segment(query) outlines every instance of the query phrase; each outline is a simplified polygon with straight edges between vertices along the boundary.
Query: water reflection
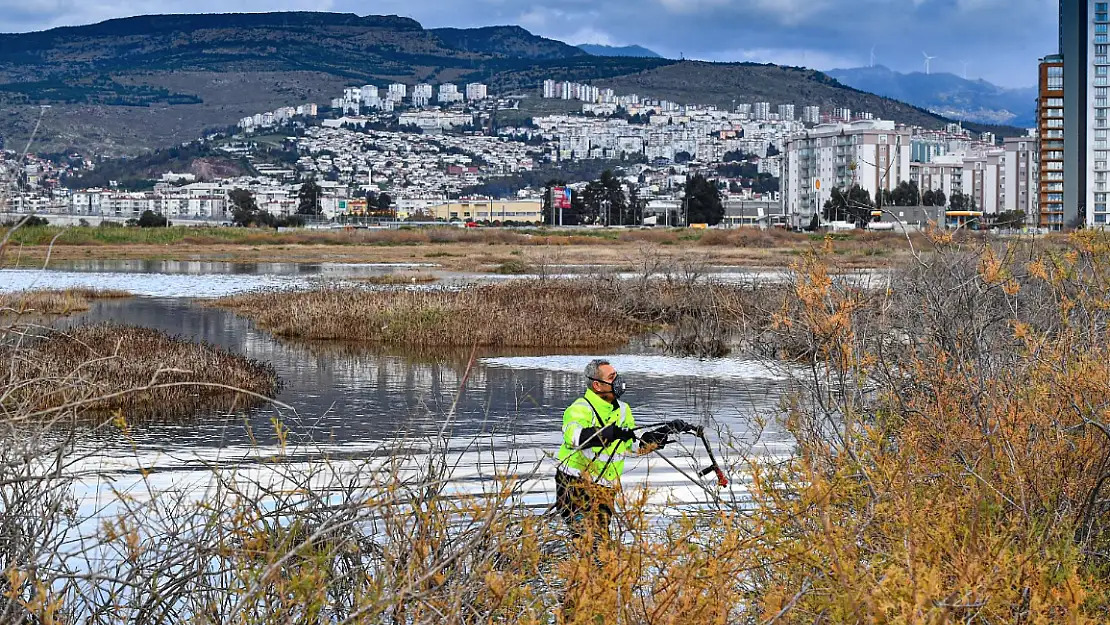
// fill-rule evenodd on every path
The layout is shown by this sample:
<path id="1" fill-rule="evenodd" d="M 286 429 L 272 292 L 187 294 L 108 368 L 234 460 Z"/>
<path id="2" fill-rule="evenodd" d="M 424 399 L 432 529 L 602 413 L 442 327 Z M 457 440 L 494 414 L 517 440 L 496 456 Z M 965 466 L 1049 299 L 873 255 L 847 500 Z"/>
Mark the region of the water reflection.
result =
<path id="1" fill-rule="evenodd" d="M 446 434 L 472 481 L 492 471 L 491 453 L 511 453 L 526 464 L 540 462 L 559 445 L 562 412 L 582 391 L 581 367 L 596 354 L 548 354 L 532 350 L 478 354 L 472 363 L 469 350 L 425 353 L 401 353 L 349 345 L 289 343 L 277 340 L 234 314 L 181 299 L 136 298 L 129 300 L 96 302 L 91 310 L 65 323 L 108 321 L 145 326 L 216 345 L 273 364 L 286 385 L 277 399 L 295 408 L 295 414 L 268 406 L 240 414 L 205 414 L 188 423 L 149 424 L 134 428 L 132 441 L 104 437 L 96 443 L 107 447 L 82 464 L 82 471 L 97 483 L 107 474 L 118 480 L 136 479 L 138 468 L 157 473 L 160 483 L 184 485 L 211 466 L 262 467 L 280 452 L 272 421 L 277 416 L 293 431 L 290 440 L 305 443 L 287 451 L 286 461 L 310 462 L 322 455 L 354 462 L 372 455 L 383 442 L 404 439 L 419 444 Z M 640 424 L 680 418 L 727 430 L 755 445 L 754 453 L 781 453 L 790 447 L 790 437 L 775 426 L 764 430 L 754 424 L 776 414 L 788 383 L 783 371 L 743 360 L 700 361 L 660 356 L 645 344 L 633 344 L 621 353 L 604 354 L 628 377 L 631 387 L 627 397 Z M 653 488 L 684 488 L 687 500 L 699 496 L 681 476 L 656 458 L 633 463 L 626 483 L 651 484 Z M 546 502 L 551 485 L 544 478 L 534 484 L 529 496 Z M 666 450 L 675 458 L 698 451 L 693 445 Z M 703 460 L 688 457 L 675 462 L 690 469 Z M 445 420 L 458 394 L 454 420 Z M 469 447 L 478 441 L 482 454 Z M 555 465 L 546 463 L 545 476 Z M 465 390 L 458 391 L 466 374 Z"/>

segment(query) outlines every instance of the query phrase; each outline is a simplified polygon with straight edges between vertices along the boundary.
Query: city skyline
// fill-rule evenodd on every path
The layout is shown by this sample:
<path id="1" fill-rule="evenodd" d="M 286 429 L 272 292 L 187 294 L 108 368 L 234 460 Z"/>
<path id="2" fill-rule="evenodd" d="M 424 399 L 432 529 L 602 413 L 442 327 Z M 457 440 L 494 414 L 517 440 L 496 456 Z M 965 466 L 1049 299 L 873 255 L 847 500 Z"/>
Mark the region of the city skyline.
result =
<path id="1" fill-rule="evenodd" d="M 642 4 L 619 2 L 599 4 L 576 0 L 554 3 L 538 0 L 519 3 L 479 0 L 482 11 L 437 0 L 383 1 L 372 7 L 375 14 L 396 14 L 412 17 L 428 28 L 517 24 L 538 35 L 574 44 L 641 45 L 667 57 L 724 62 L 749 61 L 809 67 L 820 70 L 868 66 L 873 48 L 876 62 L 901 72 L 924 71 L 921 48 L 938 57 L 932 61 L 932 72 L 963 75 L 963 60 L 976 59 L 967 72 L 970 79 L 980 78 L 1005 87 L 1028 87 L 1036 84 L 1036 60 L 1057 47 L 1058 33 L 1056 4 L 1039 0 L 860 0 L 850 14 L 832 0 L 774 2 L 767 0 L 653 0 L 655 10 L 645 10 Z M 108 19 L 146 14 L 307 10 L 365 13 L 367 7 L 343 0 L 282 0 L 276 3 L 241 0 L 219 3 L 203 0 L 186 4 L 177 0 L 148 0 L 139 4 L 109 1 L 89 6 L 69 0 L 20 2 L 0 0 L 0 32 L 23 32 L 99 22 Z M 912 32 L 929 33 L 920 37 L 904 36 Z"/>

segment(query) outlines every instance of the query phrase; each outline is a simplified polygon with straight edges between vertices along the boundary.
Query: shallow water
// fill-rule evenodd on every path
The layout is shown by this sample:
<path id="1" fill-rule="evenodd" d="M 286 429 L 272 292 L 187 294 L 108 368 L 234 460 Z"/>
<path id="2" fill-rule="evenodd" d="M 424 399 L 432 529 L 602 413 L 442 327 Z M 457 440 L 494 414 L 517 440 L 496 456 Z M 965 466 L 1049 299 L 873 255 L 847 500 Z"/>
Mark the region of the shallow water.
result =
<path id="1" fill-rule="evenodd" d="M 460 489 L 494 470 L 494 455 L 513 453 L 521 463 L 541 463 L 541 479 L 531 487 L 537 503 L 550 498 L 552 461 L 543 459 L 559 445 L 562 410 L 582 392 L 581 370 L 591 357 L 608 357 L 630 382 L 627 398 L 639 424 L 680 418 L 733 432 L 741 440 L 755 443 L 754 453 L 776 455 L 790 450 L 790 437 L 772 423 L 765 431 L 754 426 L 759 419 L 772 420 L 789 385 L 789 373 L 776 367 L 739 359 L 698 360 L 662 356 L 647 346 L 633 346 L 621 353 L 589 354 L 498 353 L 478 354 L 461 392 L 459 388 L 468 363 L 468 353 L 406 354 L 339 345 L 307 345 L 281 342 L 227 311 L 204 307 L 185 299 L 136 298 L 94 303 L 92 310 L 68 322 L 112 321 L 150 327 L 213 344 L 273 364 L 285 385 L 277 399 L 293 407 L 295 412 L 265 406 L 240 415 L 204 415 L 189 423 L 136 426 L 131 441 L 103 437 L 94 444 L 106 446 L 78 466 L 92 495 L 107 479 L 125 491 L 137 487 L 140 467 L 166 488 L 204 479 L 213 466 L 254 472 L 280 452 L 271 419 L 278 416 L 291 430 L 294 443 L 284 450 L 286 462 L 311 462 L 326 457 L 355 466 L 389 441 L 407 440 L 417 444 L 445 432 L 465 469 L 458 477 Z M 659 496 L 692 501 L 705 495 L 659 458 L 634 461 L 625 483 L 661 489 Z M 704 466 L 704 457 L 689 457 L 689 452 L 702 453 L 691 442 L 665 452 L 681 467 L 693 471 Z M 446 417 L 457 392 L 460 400 L 450 424 Z M 483 452 L 469 448 L 478 442 Z"/>
<path id="2" fill-rule="evenodd" d="M 791 439 L 774 420 L 791 385 L 790 370 L 780 365 L 731 358 L 703 361 L 665 356 L 648 345 L 634 345 L 614 353 L 595 354 L 518 350 L 477 354 L 461 391 L 469 351 L 416 354 L 339 344 L 308 344 L 279 341 L 228 311 L 207 308 L 188 298 L 208 298 L 262 288 L 300 288 L 331 279 L 355 279 L 401 271 L 436 273 L 447 283 L 504 278 L 439 272 L 430 266 L 146 261 L 83 261 L 57 264 L 52 270 L 0 269 L 0 291 L 81 286 L 124 289 L 140 296 L 132 299 L 94 302 L 91 310 L 64 323 L 108 321 L 152 327 L 272 363 L 285 384 L 277 399 L 293 411 L 267 406 L 239 414 L 204 414 L 190 422 L 136 426 L 129 441 L 112 434 L 89 441 L 91 455 L 73 468 L 81 477 L 82 510 L 92 514 L 107 500 L 105 485 L 142 496 L 140 469 L 147 475 L 147 484 L 170 490 L 199 490 L 210 481 L 212 468 L 234 469 L 244 475 L 264 475 L 275 456 L 285 463 L 318 463 L 325 457 L 341 471 L 356 471 L 383 447 L 401 440 L 418 447 L 443 434 L 461 466 L 452 489 L 473 492 L 510 456 L 523 465 L 541 467 L 524 496 L 539 507 L 552 500 L 553 455 L 559 443 L 562 411 L 582 393 L 581 369 L 594 356 L 608 357 L 629 382 L 628 400 L 639 424 L 679 418 L 731 433 L 745 449 L 722 452 L 722 463 L 738 463 L 747 454 L 778 456 L 790 452 Z M 657 456 L 631 461 L 624 484 L 651 486 L 657 502 L 704 502 L 707 493 Z M 687 475 L 705 466 L 703 452 L 690 439 L 663 452 Z M 780 274 L 729 270 L 722 274 L 733 280 L 764 279 L 781 280 Z M 288 447 L 280 448 L 272 421 L 278 417 L 292 432 Z M 727 495 L 743 498 L 743 480 Z M 445 418 L 457 394 L 458 404 L 452 420 Z"/>

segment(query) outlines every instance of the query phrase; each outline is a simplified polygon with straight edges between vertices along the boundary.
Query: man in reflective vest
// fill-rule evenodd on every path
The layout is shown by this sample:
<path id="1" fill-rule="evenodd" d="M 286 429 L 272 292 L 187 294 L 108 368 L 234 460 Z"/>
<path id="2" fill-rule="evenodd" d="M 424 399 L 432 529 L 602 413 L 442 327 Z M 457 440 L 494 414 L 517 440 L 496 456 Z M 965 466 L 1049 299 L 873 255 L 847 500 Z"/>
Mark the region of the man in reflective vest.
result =
<path id="1" fill-rule="evenodd" d="M 563 441 L 557 453 L 556 492 L 556 506 L 576 538 L 587 532 L 598 538 L 607 537 L 616 493 L 625 467 L 625 458 L 636 440 L 634 419 L 628 404 L 619 402 L 626 385 L 609 361 L 597 359 L 590 362 L 585 370 L 587 388 L 584 395 L 564 411 L 562 431 Z M 668 442 L 666 434 L 654 431 L 645 433 L 641 438 L 641 445 L 660 448 Z"/>

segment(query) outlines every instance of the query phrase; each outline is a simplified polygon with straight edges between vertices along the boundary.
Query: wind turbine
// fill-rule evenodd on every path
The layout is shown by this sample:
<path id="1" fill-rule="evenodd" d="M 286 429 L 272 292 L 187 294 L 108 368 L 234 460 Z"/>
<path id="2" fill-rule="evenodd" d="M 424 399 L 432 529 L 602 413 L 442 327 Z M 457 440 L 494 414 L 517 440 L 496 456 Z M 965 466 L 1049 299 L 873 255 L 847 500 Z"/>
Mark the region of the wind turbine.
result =
<path id="1" fill-rule="evenodd" d="M 961 61 L 961 63 L 963 67 L 963 79 L 966 80 L 968 79 L 967 73 L 967 69 L 970 63 L 967 61 Z"/>
<path id="2" fill-rule="evenodd" d="M 925 64 L 926 74 L 929 75 L 930 73 L 930 64 L 931 60 L 938 58 L 935 56 L 931 56 L 923 51 L 923 55 L 925 59 Z"/>
<path id="3" fill-rule="evenodd" d="M 874 69 L 875 63 L 875 50 L 876 46 L 872 45 L 870 52 L 870 67 Z"/>

